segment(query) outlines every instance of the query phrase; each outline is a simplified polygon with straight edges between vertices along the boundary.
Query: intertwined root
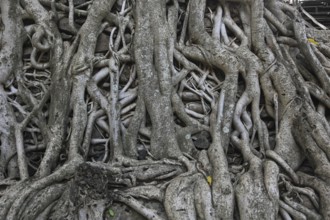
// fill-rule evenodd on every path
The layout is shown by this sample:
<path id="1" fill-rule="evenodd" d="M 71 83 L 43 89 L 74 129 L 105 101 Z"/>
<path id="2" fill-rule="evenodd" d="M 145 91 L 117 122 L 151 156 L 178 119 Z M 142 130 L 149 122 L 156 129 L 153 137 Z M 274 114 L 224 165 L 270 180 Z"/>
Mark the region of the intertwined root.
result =
<path id="1" fill-rule="evenodd" d="M 80 0 L 56 1 L 38 0 L 2 0 L 1 5 L 0 40 L 0 152 L 0 219 L 101 219 L 114 214 L 110 204 L 121 202 L 148 219 L 278 219 L 280 214 L 283 219 L 330 219 L 329 185 L 330 181 L 330 127 L 326 117 L 330 106 L 329 68 L 330 51 L 328 30 L 317 30 L 306 23 L 299 13 L 300 8 L 275 0 L 229 1 L 223 2 L 203 0 L 196 1 L 100 0 L 88 1 Z M 150 200 L 159 205 L 153 207 L 145 204 Z"/>

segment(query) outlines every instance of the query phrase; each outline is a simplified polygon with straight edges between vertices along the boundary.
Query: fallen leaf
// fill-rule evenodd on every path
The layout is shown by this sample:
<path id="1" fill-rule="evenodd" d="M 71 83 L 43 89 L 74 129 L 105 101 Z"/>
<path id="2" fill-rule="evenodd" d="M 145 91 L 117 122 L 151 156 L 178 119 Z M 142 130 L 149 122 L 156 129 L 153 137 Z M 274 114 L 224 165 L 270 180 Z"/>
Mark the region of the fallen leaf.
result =
<path id="1" fill-rule="evenodd" d="M 114 211 L 110 208 L 109 207 L 108 212 L 110 216 L 110 217 L 114 217 L 115 215 Z"/>
<path id="2" fill-rule="evenodd" d="M 207 181 L 209 185 L 212 185 L 212 177 L 211 176 L 207 176 Z"/>
<path id="3" fill-rule="evenodd" d="M 312 38 L 307 38 L 308 41 L 313 44 L 318 45 L 319 43 Z"/>

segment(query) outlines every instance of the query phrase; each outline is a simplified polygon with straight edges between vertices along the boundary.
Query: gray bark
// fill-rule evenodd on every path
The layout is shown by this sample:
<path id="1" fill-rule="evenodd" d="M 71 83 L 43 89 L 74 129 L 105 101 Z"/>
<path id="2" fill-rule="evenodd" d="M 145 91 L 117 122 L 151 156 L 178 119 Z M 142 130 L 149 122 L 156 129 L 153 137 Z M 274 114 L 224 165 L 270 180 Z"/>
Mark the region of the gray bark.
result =
<path id="1" fill-rule="evenodd" d="M 203 0 L 186 1 L 182 0 L 59 0 L 2 0 L 0 19 L 0 219 L 174 219 L 330 219 L 330 128 L 329 124 L 330 90 L 330 60 L 329 31 L 311 28 L 300 14 L 298 7 L 280 1 L 246 0 L 219 1 Z"/>

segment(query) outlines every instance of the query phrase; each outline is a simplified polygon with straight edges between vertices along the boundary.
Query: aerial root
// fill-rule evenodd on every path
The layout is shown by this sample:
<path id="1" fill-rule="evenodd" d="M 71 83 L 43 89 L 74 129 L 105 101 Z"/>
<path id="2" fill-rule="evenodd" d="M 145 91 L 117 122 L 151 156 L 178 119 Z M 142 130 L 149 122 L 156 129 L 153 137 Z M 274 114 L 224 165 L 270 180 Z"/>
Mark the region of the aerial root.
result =
<path id="1" fill-rule="evenodd" d="M 292 178 L 293 182 L 297 184 L 299 181 L 298 177 L 293 169 L 278 155 L 275 151 L 269 150 L 267 151 L 266 152 L 266 156 L 271 159 L 278 163 L 290 176 Z"/>
<path id="2" fill-rule="evenodd" d="M 167 215 L 170 220 L 196 219 L 196 215 L 194 195 L 194 186 L 197 179 L 204 177 L 200 174 L 196 173 L 188 176 L 181 176 L 177 177 L 171 181 L 166 190 L 165 194 L 165 198 L 164 205 Z"/>
<path id="3" fill-rule="evenodd" d="M 45 209 L 56 201 L 62 194 L 66 186 L 65 184 L 53 184 L 40 191 L 35 193 L 31 193 L 23 205 L 24 208 L 20 207 L 22 211 L 21 210 L 18 219 L 37 219 L 37 218 Z"/>
<path id="4" fill-rule="evenodd" d="M 150 208 L 148 208 L 132 197 L 130 196 L 120 195 L 120 194 L 115 196 L 115 200 L 123 203 L 130 207 L 143 216 L 147 219 L 150 220 L 164 220 L 164 218 L 163 218 L 157 214 L 157 210 L 154 210 Z"/>
<path id="5" fill-rule="evenodd" d="M 81 157 L 73 158 L 73 159 L 61 167 L 55 172 L 48 176 L 35 181 L 31 180 L 23 181 L 17 184 L 14 188 L 13 195 L 7 194 L 8 199 L 3 200 L 8 202 L 0 209 L 1 219 L 17 219 L 21 209 L 26 204 L 26 200 L 31 196 L 35 196 L 38 191 L 43 190 L 48 187 L 54 184 L 59 182 L 64 181 L 72 177 L 75 171 L 78 166 L 82 161 Z M 56 187 L 49 190 L 55 190 L 54 196 L 50 194 L 44 196 L 51 200 L 55 200 L 61 193 Z M 33 216 L 37 215 L 41 208 L 37 207 L 33 212 L 28 214 Z M 39 204 L 42 206 L 49 206 L 49 200 L 44 199 L 45 204 Z M 60 183 L 57 187 L 62 187 Z M 1 197 L 1 202 L 3 199 Z M 27 188 L 27 184 L 29 187 Z M 52 197 L 55 196 L 56 198 Z"/>
<path id="6" fill-rule="evenodd" d="M 195 183 L 194 190 L 195 206 L 197 215 L 197 219 L 200 219 L 211 220 L 215 219 L 215 214 L 214 209 L 212 203 L 212 196 L 210 186 L 212 183 L 211 181 L 207 182 L 204 178 L 198 178 Z"/>
<path id="7" fill-rule="evenodd" d="M 304 214 L 307 218 L 307 219 L 316 220 L 321 220 L 322 218 L 321 216 L 308 208 L 300 204 L 289 199 L 288 197 L 284 197 L 284 201 L 290 206 L 296 210 Z"/>
<path id="8" fill-rule="evenodd" d="M 318 192 L 320 199 L 319 203 L 320 205 L 320 212 L 324 220 L 325 219 L 329 219 L 330 217 L 330 188 L 328 184 L 324 181 L 316 177 L 300 172 L 296 173 L 299 177 L 300 183 L 302 185 L 308 186 L 314 189 Z"/>

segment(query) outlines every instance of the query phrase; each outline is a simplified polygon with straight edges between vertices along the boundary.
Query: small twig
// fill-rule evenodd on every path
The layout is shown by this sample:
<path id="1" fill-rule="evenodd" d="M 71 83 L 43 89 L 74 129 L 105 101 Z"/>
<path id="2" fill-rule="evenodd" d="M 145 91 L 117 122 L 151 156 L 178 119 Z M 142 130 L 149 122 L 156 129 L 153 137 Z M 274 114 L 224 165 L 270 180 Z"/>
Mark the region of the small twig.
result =
<path id="1" fill-rule="evenodd" d="M 75 34 L 78 32 L 74 24 L 74 7 L 73 0 L 68 0 L 69 2 L 69 25 L 72 30 Z"/>
<path id="2" fill-rule="evenodd" d="M 274 104 L 275 120 L 275 128 L 276 138 L 278 134 L 279 120 L 279 110 L 278 97 L 277 93 L 274 93 L 273 102 L 274 100 Z"/>

